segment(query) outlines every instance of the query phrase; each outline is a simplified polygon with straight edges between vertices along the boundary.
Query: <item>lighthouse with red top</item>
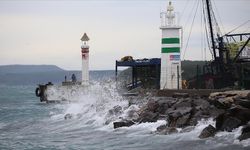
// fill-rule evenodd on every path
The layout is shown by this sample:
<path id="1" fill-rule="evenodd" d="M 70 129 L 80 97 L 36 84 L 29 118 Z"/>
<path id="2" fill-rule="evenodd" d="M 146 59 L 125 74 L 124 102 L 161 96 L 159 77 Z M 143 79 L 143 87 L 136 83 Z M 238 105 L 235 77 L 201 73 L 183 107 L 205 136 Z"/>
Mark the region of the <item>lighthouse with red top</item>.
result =
<path id="1" fill-rule="evenodd" d="M 82 57 L 82 83 L 80 84 L 85 85 L 89 85 L 89 47 L 87 42 L 89 41 L 89 38 L 85 32 L 81 39 L 82 43 L 81 49 Z"/>

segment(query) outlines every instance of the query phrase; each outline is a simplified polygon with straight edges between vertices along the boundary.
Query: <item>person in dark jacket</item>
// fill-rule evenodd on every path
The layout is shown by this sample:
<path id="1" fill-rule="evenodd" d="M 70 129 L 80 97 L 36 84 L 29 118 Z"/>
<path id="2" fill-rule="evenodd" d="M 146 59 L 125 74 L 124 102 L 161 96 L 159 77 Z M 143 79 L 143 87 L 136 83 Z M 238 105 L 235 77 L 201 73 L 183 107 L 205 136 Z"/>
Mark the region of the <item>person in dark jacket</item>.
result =
<path id="1" fill-rule="evenodd" d="M 72 82 L 76 82 L 77 80 L 75 74 L 72 74 L 71 78 L 72 80 Z"/>

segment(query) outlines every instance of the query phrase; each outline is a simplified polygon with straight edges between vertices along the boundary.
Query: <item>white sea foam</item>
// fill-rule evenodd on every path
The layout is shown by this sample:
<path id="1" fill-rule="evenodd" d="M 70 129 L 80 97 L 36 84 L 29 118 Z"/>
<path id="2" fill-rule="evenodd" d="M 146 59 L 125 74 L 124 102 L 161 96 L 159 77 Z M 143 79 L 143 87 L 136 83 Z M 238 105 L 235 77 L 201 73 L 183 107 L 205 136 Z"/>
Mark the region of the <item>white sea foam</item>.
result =
<path id="1" fill-rule="evenodd" d="M 111 82 L 101 83 L 97 82 L 90 86 L 87 94 L 85 93 L 79 96 L 77 101 L 69 103 L 65 105 L 59 105 L 60 109 L 63 109 L 62 113 L 51 113 L 52 117 L 50 118 L 55 119 L 64 120 L 64 116 L 67 114 L 71 114 L 73 116 L 71 121 L 78 120 L 75 124 L 71 125 L 80 126 L 88 126 L 95 127 L 96 130 L 100 130 L 108 132 L 112 132 L 116 133 L 127 134 L 127 136 L 137 136 L 146 135 L 165 136 L 168 140 L 173 141 L 189 141 L 204 140 L 198 138 L 198 137 L 202 130 L 210 124 L 215 127 L 215 122 L 212 118 L 208 119 L 204 119 L 198 122 L 194 129 L 189 132 L 179 132 L 183 129 L 178 129 L 179 133 L 168 135 L 157 135 L 153 134 L 157 127 L 161 125 L 166 124 L 166 120 L 160 120 L 156 122 L 152 123 L 147 123 L 135 124 L 129 127 L 122 127 L 117 129 L 113 129 L 113 122 L 117 121 L 121 118 L 136 118 L 138 114 L 132 112 L 137 112 L 140 108 L 136 105 L 132 105 L 128 108 L 128 101 L 118 94 L 116 90 L 115 84 Z M 214 147 L 223 147 L 232 144 L 245 146 L 250 146 L 250 140 L 239 141 L 237 138 L 241 133 L 242 126 L 230 132 L 218 132 L 214 137 L 205 139 L 205 143 Z M 110 110 L 111 110 L 116 106 L 120 106 L 121 110 L 118 114 L 110 114 Z"/>
<path id="2" fill-rule="evenodd" d="M 52 118 L 59 118 L 59 117 L 63 119 L 66 114 L 71 114 L 73 119 L 79 119 L 83 120 L 83 123 L 92 123 L 92 125 L 97 126 L 101 126 L 109 119 L 114 120 L 120 117 L 119 116 L 109 115 L 108 114 L 110 109 L 114 108 L 115 106 L 119 106 L 122 108 L 122 112 L 128 105 L 128 102 L 124 100 L 123 99 L 116 91 L 115 84 L 111 82 L 102 83 L 98 82 L 97 82 L 93 84 L 87 89 L 90 90 L 86 93 L 82 93 L 75 95 L 77 96 L 72 98 L 77 100 L 65 105 L 64 109 L 63 114 L 61 114 L 53 115 Z"/>

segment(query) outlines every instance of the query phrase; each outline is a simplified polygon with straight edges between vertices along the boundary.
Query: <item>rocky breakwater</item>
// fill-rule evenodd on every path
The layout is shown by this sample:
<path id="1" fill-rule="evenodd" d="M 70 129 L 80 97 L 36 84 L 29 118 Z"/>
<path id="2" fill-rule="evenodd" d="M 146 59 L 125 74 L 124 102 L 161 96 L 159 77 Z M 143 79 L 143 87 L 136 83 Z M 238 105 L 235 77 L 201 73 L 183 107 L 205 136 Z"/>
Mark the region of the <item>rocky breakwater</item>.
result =
<path id="1" fill-rule="evenodd" d="M 114 128 L 118 128 L 124 126 L 130 126 L 136 124 L 147 122 L 155 122 L 158 120 L 166 120 L 166 124 L 158 127 L 156 133 L 161 134 L 172 134 L 178 132 L 177 128 L 182 128 L 181 132 L 187 132 L 191 131 L 200 120 L 204 119 L 213 118 L 216 122 L 216 126 L 209 125 L 200 133 L 199 138 L 205 138 L 214 136 L 218 131 L 226 131 L 230 132 L 234 129 L 239 127 L 243 125 L 242 134 L 239 138 L 239 140 L 250 138 L 250 91 L 227 91 L 223 92 L 211 93 L 209 97 L 205 98 L 195 97 L 191 97 L 187 94 L 181 94 L 177 93 L 171 97 L 148 97 L 146 102 L 137 112 L 137 117 L 132 119 L 126 118 L 123 120 L 118 122 L 114 122 Z"/>

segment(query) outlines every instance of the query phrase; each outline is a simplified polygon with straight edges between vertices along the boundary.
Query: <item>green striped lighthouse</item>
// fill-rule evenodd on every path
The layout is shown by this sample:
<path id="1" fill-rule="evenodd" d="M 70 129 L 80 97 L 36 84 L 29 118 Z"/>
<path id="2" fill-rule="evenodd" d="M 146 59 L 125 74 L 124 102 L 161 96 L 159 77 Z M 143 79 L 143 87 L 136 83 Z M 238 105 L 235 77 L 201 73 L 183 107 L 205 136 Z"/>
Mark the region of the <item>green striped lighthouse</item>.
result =
<path id="1" fill-rule="evenodd" d="M 169 4 L 167 8 L 167 12 L 162 12 L 161 15 L 161 25 L 160 29 L 162 30 L 162 34 L 161 45 L 162 43 L 161 50 L 161 72 L 160 85 L 160 89 L 180 89 L 182 88 L 181 69 L 181 62 L 180 58 L 181 46 L 181 31 L 182 27 L 177 24 L 176 21 L 176 14 L 172 5 L 170 1 Z"/>

